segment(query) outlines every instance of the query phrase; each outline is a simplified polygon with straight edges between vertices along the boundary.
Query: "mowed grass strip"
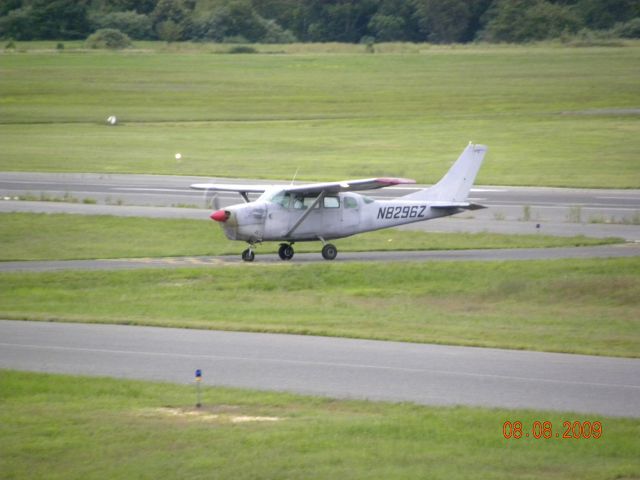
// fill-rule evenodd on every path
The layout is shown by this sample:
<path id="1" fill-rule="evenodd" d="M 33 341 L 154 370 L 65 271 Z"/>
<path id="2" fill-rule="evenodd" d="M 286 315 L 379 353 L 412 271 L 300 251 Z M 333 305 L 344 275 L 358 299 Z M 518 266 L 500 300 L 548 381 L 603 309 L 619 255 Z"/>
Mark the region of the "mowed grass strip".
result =
<path id="1" fill-rule="evenodd" d="M 640 474 L 639 444 L 640 422 L 636 419 L 609 418 L 592 415 L 523 410 L 505 410 L 458 407 L 446 408 L 336 400 L 222 388 L 203 388 L 203 409 L 195 410 L 195 387 L 133 381 L 2 371 L 0 377 L 0 468 L 5 478 L 20 479 L 187 478 L 280 479 L 315 478 L 319 479 L 472 478 L 512 479 L 517 478 L 637 478 Z M 505 421 L 520 421 L 529 428 L 536 422 L 551 421 L 554 431 L 563 434 L 563 421 L 601 422 L 603 435 L 598 439 L 504 439 L 502 427 Z M 272 419 L 235 422 L 244 417 Z"/>
<path id="2" fill-rule="evenodd" d="M 242 242 L 232 242 L 227 240 L 219 226 L 208 219 L 208 212 L 203 209 L 203 221 L 186 219 L 154 219 L 133 217 L 91 216 L 60 214 L 0 213 L 0 261 L 23 260 L 53 260 L 214 255 L 239 254 L 245 247 Z M 419 250 L 505 248 L 527 248 L 598 245 L 621 242 L 618 238 L 600 239 L 582 237 L 558 237 L 539 235 L 506 235 L 486 233 L 471 234 L 463 233 L 434 233 L 389 229 L 335 241 L 340 251 Z M 296 252 L 319 252 L 321 248 L 320 242 L 296 243 Z M 278 243 L 266 243 L 258 247 L 258 252 L 277 253 Z"/>
<path id="3" fill-rule="evenodd" d="M 400 54 L 317 54 L 312 46 L 293 55 L 215 55 L 200 49 L 108 53 L 91 51 L 76 53 L 44 52 L 0 55 L 0 144 L 0 171 L 25 171 L 160 173 L 284 179 L 299 171 L 298 180 L 316 180 L 379 176 L 406 176 L 428 183 L 437 181 L 470 140 L 491 147 L 477 181 L 482 184 L 639 188 L 640 166 L 635 159 L 640 148 L 640 92 L 637 87 L 640 61 L 640 42 L 631 42 L 620 48 L 565 48 L 554 46 L 423 48 Z M 108 127 L 104 120 L 112 114 L 121 119 L 117 127 Z M 175 162 L 175 152 L 183 154 L 181 162 Z"/>
<path id="4" fill-rule="evenodd" d="M 7 273 L 0 275 L 0 318 L 110 323 L 333 336 L 636 357 L 640 356 L 640 258 L 619 259 L 487 262 L 351 263 L 240 265 L 203 269 L 33 273 Z"/>

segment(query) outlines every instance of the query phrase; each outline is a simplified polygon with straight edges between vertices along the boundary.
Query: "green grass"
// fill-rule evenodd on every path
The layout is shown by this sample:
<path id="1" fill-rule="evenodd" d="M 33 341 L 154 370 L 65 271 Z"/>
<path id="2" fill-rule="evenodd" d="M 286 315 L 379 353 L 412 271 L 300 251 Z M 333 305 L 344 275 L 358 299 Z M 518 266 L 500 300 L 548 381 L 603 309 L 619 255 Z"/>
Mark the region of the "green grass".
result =
<path id="1" fill-rule="evenodd" d="M 619 48 L 563 48 L 556 46 L 434 48 L 427 46 L 385 47 L 391 54 L 362 54 L 358 48 L 334 46 L 340 54 L 317 53 L 327 47 L 273 47 L 292 54 L 266 55 L 214 55 L 214 46 L 144 45 L 148 49 L 116 53 L 93 51 L 64 52 L 42 51 L 0 54 L 0 171 L 60 171 L 194 174 L 237 177 L 290 178 L 299 169 L 298 179 L 328 179 L 392 175 L 413 177 L 424 183 L 438 180 L 469 140 L 490 145 L 489 153 L 477 182 L 496 184 L 639 188 L 640 164 L 636 159 L 640 148 L 640 90 L 637 85 L 640 68 L 640 42 L 630 42 Z M 107 116 L 117 115 L 123 123 L 111 128 L 104 123 Z M 184 156 L 179 164 L 173 157 L 177 151 Z"/>
<path id="2" fill-rule="evenodd" d="M 23 260 L 117 258 L 238 254 L 244 247 L 242 243 L 227 240 L 219 226 L 210 221 L 182 219 L 158 219 L 58 214 L 0 213 L 0 261 Z M 430 233 L 392 229 L 368 233 L 335 242 L 341 251 L 417 250 L 496 248 L 527 248 L 595 245 L 621 242 L 615 239 L 597 239 L 580 236 L 574 237 L 556 237 L 540 235 L 504 235 L 488 233 L 471 234 L 463 233 Z M 320 252 L 320 242 L 296 244 L 296 252 Z M 278 243 L 267 243 L 259 247 L 259 252 L 277 252 Z M 207 218 L 208 212 L 203 209 L 203 219 Z"/>
<path id="3" fill-rule="evenodd" d="M 167 407 L 193 412 L 194 387 L 120 380 L 10 372 L 0 372 L 0 467 L 3 478 L 20 479 L 186 478 L 281 479 L 305 478 L 330 479 L 459 478 L 508 479 L 518 478 L 583 479 L 634 478 L 640 476 L 639 444 L 640 424 L 638 420 L 541 411 L 426 407 L 412 405 L 345 401 L 217 388 L 204 388 L 204 414 L 187 416 L 167 415 Z M 558 431 L 565 420 L 600 421 L 604 427 L 601 439 L 504 440 L 501 427 L 506 420 L 532 425 L 536 421 L 550 421 Z M 231 417 L 241 415 L 278 417 L 278 422 L 231 423 Z"/>
<path id="4" fill-rule="evenodd" d="M 0 318 L 112 323 L 246 331 L 292 333 L 578 353 L 638 357 L 640 350 L 640 258 L 618 259 L 488 262 L 368 263 L 245 265 L 200 269 L 36 273 L 5 273 L 0 275 Z"/>

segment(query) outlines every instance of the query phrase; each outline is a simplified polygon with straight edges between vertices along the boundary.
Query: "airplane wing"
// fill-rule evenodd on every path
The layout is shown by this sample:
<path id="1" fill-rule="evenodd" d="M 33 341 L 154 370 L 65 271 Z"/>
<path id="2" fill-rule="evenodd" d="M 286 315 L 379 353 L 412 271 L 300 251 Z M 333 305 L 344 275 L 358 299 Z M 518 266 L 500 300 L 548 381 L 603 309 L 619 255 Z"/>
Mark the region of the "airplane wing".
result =
<path id="1" fill-rule="evenodd" d="M 189 185 L 191 189 L 197 190 L 220 191 L 235 192 L 242 193 L 240 192 L 251 193 L 262 193 L 273 186 L 266 185 L 248 185 L 226 184 L 208 184 L 204 183 L 202 184 L 195 184 Z"/>
<path id="2" fill-rule="evenodd" d="M 222 191 L 244 193 L 262 193 L 267 190 L 278 189 L 289 192 L 303 193 L 310 194 L 323 192 L 328 193 L 335 193 L 349 191 L 354 191 L 369 190 L 404 184 L 416 184 L 415 180 L 400 178 L 370 178 L 372 179 L 349 180 L 341 182 L 316 183 L 297 185 L 261 185 L 257 184 L 253 185 L 217 184 L 192 184 L 189 188 L 197 190 Z"/>
<path id="3" fill-rule="evenodd" d="M 327 193 L 334 193 L 350 191 L 357 191 L 377 189 L 402 184 L 416 184 L 415 180 L 400 178 L 370 178 L 372 179 L 350 180 L 339 182 L 317 183 L 289 186 L 282 188 L 288 192 L 293 192 L 307 194 L 311 194 L 324 192 Z"/>

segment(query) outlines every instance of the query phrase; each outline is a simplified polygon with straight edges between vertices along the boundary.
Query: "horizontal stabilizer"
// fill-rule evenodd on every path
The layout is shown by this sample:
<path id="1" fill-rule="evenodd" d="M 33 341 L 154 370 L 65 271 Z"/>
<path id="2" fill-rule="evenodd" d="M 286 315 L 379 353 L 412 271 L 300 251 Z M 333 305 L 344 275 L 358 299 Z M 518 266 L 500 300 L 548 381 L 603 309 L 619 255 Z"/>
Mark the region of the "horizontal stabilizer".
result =
<path id="1" fill-rule="evenodd" d="M 463 202 L 437 202 L 435 203 L 431 203 L 430 206 L 432 208 L 439 209 L 443 209 L 458 208 L 468 210 L 477 210 L 489 208 L 483 205 L 475 203 Z"/>

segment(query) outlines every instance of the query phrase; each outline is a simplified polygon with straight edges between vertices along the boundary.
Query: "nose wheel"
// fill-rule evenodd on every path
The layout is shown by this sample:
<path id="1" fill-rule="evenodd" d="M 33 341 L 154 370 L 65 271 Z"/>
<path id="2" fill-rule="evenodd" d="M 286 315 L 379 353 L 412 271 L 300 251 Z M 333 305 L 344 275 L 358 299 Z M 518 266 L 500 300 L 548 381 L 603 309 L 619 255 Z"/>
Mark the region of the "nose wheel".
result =
<path id="1" fill-rule="evenodd" d="M 246 262 L 250 262 L 254 261 L 255 257 L 255 254 L 251 248 L 248 248 L 242 252 L 242 260 Z"/>
<path id="2" fill-rule="evenodd" d="M 282 243 L 279 248 L 278 252 L 279 258 L 286 261 L 292 259 L 294 255 L 294 250 L 292 246 L 290 244 Z"/>

